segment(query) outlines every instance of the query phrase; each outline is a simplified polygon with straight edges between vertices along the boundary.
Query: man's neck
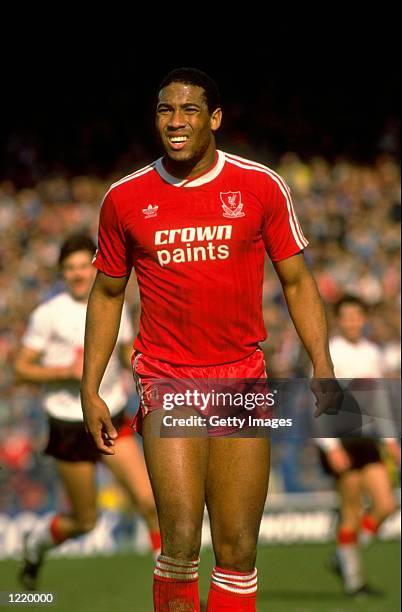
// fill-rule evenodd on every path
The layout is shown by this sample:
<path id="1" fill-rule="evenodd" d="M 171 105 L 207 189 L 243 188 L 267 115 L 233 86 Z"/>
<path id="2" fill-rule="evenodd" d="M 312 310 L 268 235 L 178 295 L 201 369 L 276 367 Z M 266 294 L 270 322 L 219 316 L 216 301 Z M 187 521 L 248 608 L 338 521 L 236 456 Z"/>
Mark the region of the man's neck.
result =
<path id="1" fill-rule="evenodd" d="M 205 153 L 201 159 L 187 161 L 175 161 L 164 155 L 163 162 L 166 169 L 173 177 L 183 179 L 191 179 L 204 174 L 211 168 L 213 167 L 216 162 L 216 156 L 217 154 L 215 146 Z"/>

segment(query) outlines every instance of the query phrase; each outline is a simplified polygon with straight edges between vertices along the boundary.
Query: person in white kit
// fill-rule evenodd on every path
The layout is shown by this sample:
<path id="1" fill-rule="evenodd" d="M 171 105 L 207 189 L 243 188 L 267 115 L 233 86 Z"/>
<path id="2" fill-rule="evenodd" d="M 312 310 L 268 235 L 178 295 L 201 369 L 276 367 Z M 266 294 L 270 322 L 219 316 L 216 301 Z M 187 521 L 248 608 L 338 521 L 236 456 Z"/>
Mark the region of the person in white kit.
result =
<path id="1" fill-rule="evenodd" d="M 341 578 L 345 592 L 351 595 L 374 595 L 378 592 L 367 585 L 363 576 L 359 551 L 359 543 L 367 543 L 377 532 L 383 521 L 396 510 L 397 506 L 388 471 L 382 460 L 381 444 L 385 445 L 396 463 L 400 465 L 400 447 L 396 439 L 368 437 L 363 432 L 363 437 L 353 438 L 317 438 L 316 442 L 320 449 L 321 459 L 324 470 L 335 477 L 340 499 L 340 518 L 337 531 L 337 546 L 335 554 L 331 557 L 330 566 Z M 371 378 L 384 378 L 382 353 L 378 346 L 364 337 L 364 329 L 366 322 L 366 304 L 355 296 L 345 296 L 336 304 L 335 311 L 339 333 L 331 339 L 329 345 L 336 377 L 340 379 Z M 365 511 L 363 503 L 363 493 L 371 499 L 371 510 Z"/>
<path id="2" fill-rule="evenodd" d="M 71 512 L 67 514 L 56 513 L 46 525 L 29 533 L 24 540 L 24 556 L 19 578 L 24 587 L 31 590 L 36 589 L 38 576 L 45 552 L 69 538 L 91 531 L 97 522 L 95 464 L 100 459 L 104 462 L 127 491 L 136 509 L 145 521 L 149 531 L 151 545 L 155 555 L 160 551 L 160 536 L 155 504 L 142 452 L 135 439 L 125 408 L 128 399 L 122 380 L 122 366 L 129 368 L 132 349 L 133 330 L 127 312 L 124 307 L 116 347 L 103 378 L 100 393 L 110 408 L 113 423 L 119 433 L 115 456 L 100 455 L 84 427 L 79 390 L 83 365 L 83 350 L 87 302 L 96 271 L 91 262 L 96 248 L 92 239 L 85 235 L 73 235 L 66 240 L 60 250 L 59 263 L 66 290 L 39 305 L 32 313 L 15 360 L 15 372 L 18 381 L 44 384 L 43 405 L 49 421 L 49 438 L 45 453 L 55 458 L 58 472 L 71 504 Z"/>

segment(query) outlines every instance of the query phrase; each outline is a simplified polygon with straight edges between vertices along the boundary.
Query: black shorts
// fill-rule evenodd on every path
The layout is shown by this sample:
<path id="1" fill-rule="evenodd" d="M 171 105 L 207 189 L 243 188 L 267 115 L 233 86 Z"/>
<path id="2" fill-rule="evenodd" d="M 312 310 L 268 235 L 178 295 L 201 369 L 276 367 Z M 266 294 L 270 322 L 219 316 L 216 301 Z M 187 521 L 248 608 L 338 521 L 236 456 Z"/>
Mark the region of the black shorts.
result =
<path id="1" fill-rule="evenodd" d="M 341 438 L 340 441 L 347 453 L 351 462 L 351 470 L 359 470 L 372 463 L 377 463 L 382 461 L 378 441 L 374 438 Z M 320 457 L 322 466 L 325 472 L 334 476 L 339 476 L 339 474 L 334 473 L 329 464 L 327 458 L 326 453 L 320 449 Z"/>
<path id="2" fill-rule="evenodd" d="M 83 461 L 95 463 L 100 459 L 101 455 L 97 448 L 91 436 L 86 432 L 83 421 L 69 421 L 48 417 L 49 427 L 49 438 L 44 453 L 60 460 L 71 462 L 81 462 Z M 112 418 L 112 423 L 118 432 L 120 437 L 128 435 L 133 435 L 133 429 L 129 426 L 130 420 L 123 410 Z"/>

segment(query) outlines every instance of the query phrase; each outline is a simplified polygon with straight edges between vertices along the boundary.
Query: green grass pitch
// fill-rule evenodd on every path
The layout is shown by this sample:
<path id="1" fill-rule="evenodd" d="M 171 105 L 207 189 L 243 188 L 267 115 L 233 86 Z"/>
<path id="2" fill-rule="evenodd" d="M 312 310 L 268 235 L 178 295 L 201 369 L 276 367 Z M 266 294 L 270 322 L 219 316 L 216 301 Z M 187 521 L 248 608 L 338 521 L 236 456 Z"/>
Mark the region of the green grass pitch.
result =
<path id="1" fill-rule="evenodd" d="M 351 610 L 369 612 L 396 612 L 400 610 L 400 598 L 399 579 L 400 573 L 399 542 L 376 542 L 364 552 L 364 562 L 370 583 L 384 590 L 383 597 L 358 600 L 351 600 L 342 593 L 337 579 L 325 569 L 324 565 L 332 546 L 315 544 L 260 546 L 258 559 L 259 579 L 258 612 L 345 612 Z M 60 612 L 152 612 L 151 596 L 153 561 L 151 557 L 131 554 L 121 554 L 110 557 L 71 559 L 54 559 L 47 562 L 43 570 L 40 591 L 57 593 L 57 603 L 52 606 L 40 606 Z M 20 591 L 16 579 L 17 561 L 2 561 L 0 565 L 0 591 Z M 206 601 L 210 571 L 213 564 L 212 552 L 208 550 L 202 553 L 200 571 L 200 584 L 201 600 Z"/>

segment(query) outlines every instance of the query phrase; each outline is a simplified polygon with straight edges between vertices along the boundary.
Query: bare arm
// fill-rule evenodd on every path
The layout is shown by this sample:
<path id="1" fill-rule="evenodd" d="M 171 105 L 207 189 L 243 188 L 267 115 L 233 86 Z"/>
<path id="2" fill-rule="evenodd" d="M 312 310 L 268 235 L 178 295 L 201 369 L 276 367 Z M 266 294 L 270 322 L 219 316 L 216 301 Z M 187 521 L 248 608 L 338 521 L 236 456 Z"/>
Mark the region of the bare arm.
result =
<path id="1" fill-rule="evenodd" d="M 329 350 L 328 341 L 328 329 L 324 307 L 315 281 L 305 262 L 303 254 L 298 254 L 294 256 L 276 263 L 274 265 L 282 286 L 289 312 L 297 332 L 310 357 L 313 367 L 315 379 L 334 379 L 334 369 Z M 316 397 L 317 403 L 316 417 L 323 412 L 333 413 L 339 410 L 342 400 L 342 393 L 338 384 L 330 385 L 327 380 L 322 383 L 314 379 L 311 384 L 311 388 Z"/>
<path id="2" fill-rule="evenodd" d="M 314 279 L 306 265 L 303 254 L 299 254 L 274 264 L 275 269 L 281 282 L 290 315 L 300 338 L 308 353 L 314 368 L 314 375 L 318 377 L 329 378 L 334 376 L 333 366 L 328 347 L 328 331 L 324 307 Z"/>
<path id="3" fill-rule="evenodd" d="M 84 350 L 84 369 L 81 387 L 81 396 L 84 419 L 87 427 L 100 451 L 105 454 L 114 454 L 112 447 L 117 434 L 112 424 L 109 411 L 105 403 L 99 396 L 99 389 L 104 373 L 117 339 L 126 286 L 128 281 L 128 277 L 113 278 L 98 271 L 89 299 L 87 311 Z"/>
<path id="4" fill-rule="evenodd" d="M 16 376 L 17 382 L 42 383 L 77 381 L 81 380 L 82 372 L 82 355 L 78 353 L 72 363 L 67 366 L 45 366 L 40 364 L 41 351 L 37 351 L 23 345 L 17 353 L 14 363 L 14 369 Z"/>

